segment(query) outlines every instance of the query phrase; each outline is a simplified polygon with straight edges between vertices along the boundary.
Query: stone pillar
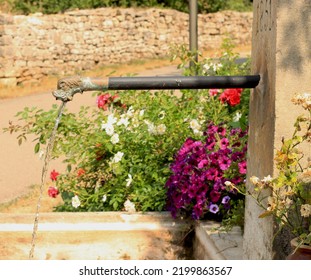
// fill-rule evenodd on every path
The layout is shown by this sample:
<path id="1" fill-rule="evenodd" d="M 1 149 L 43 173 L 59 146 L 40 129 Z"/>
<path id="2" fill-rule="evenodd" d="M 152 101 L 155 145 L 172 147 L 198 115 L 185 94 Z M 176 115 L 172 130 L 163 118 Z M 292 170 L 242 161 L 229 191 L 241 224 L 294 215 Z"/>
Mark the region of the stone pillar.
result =
<path id="1" fill-rule="evenodd" d="M 311 92 L 311 0 L 253 0 L 254 11 L 252 49 L 252 74 L 261 74 L 261 81 L 257 88 L 252 92 L 250 103 L 250 120 L 247 188 L 250 189 L 249 177 L 254 175 L 260 178 L 269 175 L 274 176 L 276 172 L 273 159 L 276 148 L 280 146 L 282 137 L 290 137 L 293 130 L 293 122 L 301 112 L 290 100 L 295 92 Z M 268 259 L 279 258 L 282 248 L 277 248 L 278 255 L 275 255 L 273 240 L 274 231 L 272 218 L 257 219 L 262 211 L 251 198 L 247 197 L 246 202 L 244 244 L 244 259 Z M 306 151 L 310 154 L 310 147 L 306 147 Z"/>

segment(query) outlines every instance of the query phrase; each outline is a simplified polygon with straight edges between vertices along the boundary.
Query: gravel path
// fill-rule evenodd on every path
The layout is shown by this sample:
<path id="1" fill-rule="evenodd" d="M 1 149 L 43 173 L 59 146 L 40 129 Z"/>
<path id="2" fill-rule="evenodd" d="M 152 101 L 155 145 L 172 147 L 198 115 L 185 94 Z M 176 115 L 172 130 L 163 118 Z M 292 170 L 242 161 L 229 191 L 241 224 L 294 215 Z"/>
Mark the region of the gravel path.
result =
<path id="1" fill-rule="evenodd" d="M 0 100 L 0 188 L 0 203 L 5 203 L 29 192 L 30 186 L 40 184 L 41 178 L 41 173 L 43 165 L 43 160 L 39 158 L 37 154 L 34 154 L 34 143 L 30 137 L 26 142 L 19 146 L 16 139 L 17 134 L 10 135 L 9 133 L 3 133 L 3 128 L 8 126 L 10 120 L 16 122 L 15 114 L 20 111 L 25 107 L 36 107 L 44 109 L 50 109 L 53 104 L 60 104 L 51 94 L 51 92 L 5 100 Z M 95 106 L 94 98 L 89 92 L 82 95 L 79 94 L 75 96 L 73 101 L 67 104 L 67 109 L 72 112 L 78 112 L 81 105 L 90 106 Z M 160 68 L 141 72 L 137 75 L 144 76 L 178 75 L 180 73 L 176 66 L 167 66 Z M 49 171 L 55 168 L 56 170 L 63 171 L 64 167 L 60 160 L 52 160 L 49 165 Z"/>

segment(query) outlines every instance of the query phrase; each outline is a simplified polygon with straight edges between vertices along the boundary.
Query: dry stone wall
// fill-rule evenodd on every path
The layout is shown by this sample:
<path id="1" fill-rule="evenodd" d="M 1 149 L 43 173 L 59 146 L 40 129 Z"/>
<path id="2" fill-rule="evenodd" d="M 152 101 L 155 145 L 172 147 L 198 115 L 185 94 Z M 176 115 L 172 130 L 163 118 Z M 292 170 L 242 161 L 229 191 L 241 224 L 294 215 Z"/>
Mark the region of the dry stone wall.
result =
<path id="1" fill-rule="evenodd" d="M 178 44 L 188 44 L 189 39 L 188 26 L 189 15 L 174 10 L 158 9 L 136 9 L 102 8 L 101 9 L 72 11 L 64 14 L 50 15 L 35 14 L 28 16 L 0 14 L 0 86 L 15 86 L 15 85 L 35 82 L 48 75 L 70 75 L 78 71 L 88 70 L 97 66 L 128 62 L 132 60 L 162 57 L 167 55 L 171 45 Z M 199 15 L 198 29 L 200 50 L 219 47 L 224 37 L 232 34 L 237 44 L 247 44 L 251 42 L 252 13 L 229 12 Z"/>

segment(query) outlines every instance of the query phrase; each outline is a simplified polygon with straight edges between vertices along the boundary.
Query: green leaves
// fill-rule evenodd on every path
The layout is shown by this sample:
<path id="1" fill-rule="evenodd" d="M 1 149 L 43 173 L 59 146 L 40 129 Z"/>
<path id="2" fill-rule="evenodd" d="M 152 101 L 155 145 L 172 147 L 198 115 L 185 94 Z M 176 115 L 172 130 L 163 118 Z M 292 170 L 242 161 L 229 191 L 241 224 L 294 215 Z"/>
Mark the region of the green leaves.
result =
<path id="1" fill-rule="evenodd" d="M 79 111 L 74 114 L 65 110 L 59 125 L 51 158 L 62 158 L 67 167 L 65 173 L 60 176 L 56 183 L 65 204 L 55 210 L 60 211 L 117 211 L 125 209 L 125 202 L 134 203 L 136 211 L 160 211 L 165 210 L 167 194 L 165 184 L 171 173 L 169 167 L 173 160 L 176 153 L 187 138 L 201 139 L 208 122 L 221 123 L 228 123 L 235 127 L 247 125 L 247 107 L 244 103 L 236 109 L 229 110 L 228 106 L 215 97 L 211 96 L 209 90 L 185 90 L 180 93 L 173 91 L 136 91 L 129 90 L 117 92 L 119 102 L 112 102 L 107 110 L 101 108 L 81 106 Z M 49 110 L 45 111 L 37 108 L 26 108 L 21 112 L 17 112 L 18 124 L 11 123 L 6 131 L 19 134 L 18 139 L 20 144 L 30 135 L 35 135 L 34 152 L 37 153 L 46 148 L 57 115 L 58 107 L 54 106 Z M 220 73 L 227 73 L 231 70 L 241 74 L 246 68 L 239 68 L 234 62 L 235 54 L 229 50 L 232 46 L 227 42 L 226 49 L 227 55 L 220 61 L 224 64 L 216 70 Z M 182 57 L 185 67 L 194 56 L 183 48 L 177 55 Z M 73 207 L 72 199 L 76 195 L 81 203 L 78 207 Z M 238 121 L 232 120 L 237 110 L 242 115 Z M 199 63 L 195 66 L 203 73 L 203 65 Z M 126 108 L 121 108 L 117 103 L 126 104 Z M 94 97 L 94 105 L 97 103 Z"/>

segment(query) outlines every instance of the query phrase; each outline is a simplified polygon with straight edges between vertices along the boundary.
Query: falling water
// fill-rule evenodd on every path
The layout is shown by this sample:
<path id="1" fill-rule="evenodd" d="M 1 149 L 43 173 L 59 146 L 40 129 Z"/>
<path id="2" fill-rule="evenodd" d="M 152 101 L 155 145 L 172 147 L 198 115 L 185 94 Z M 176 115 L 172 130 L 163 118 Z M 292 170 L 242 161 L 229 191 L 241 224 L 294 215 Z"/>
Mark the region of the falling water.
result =
<path id="1" fill-rule="evenodd" d="M 66 102 L 63 102 L 60 106 L 53 130 L 52 131 L 46 150 L 44 161 L 44 164 L 42 170 L 41 179 L 40 192 L 38 200 L 37 205 L 36 213 L 34 223 L 32 235 L 31 249 L 29 255 L 29 259 L 33 259 L 34 255 L 34 251 L 38 226 L 39 216 L 39 212 L 41 205 L 41 201 L 47 173 L 51 155 L 53 149 L 57 131 L 60 121 L 62 115 L 66 104 Z"/>

